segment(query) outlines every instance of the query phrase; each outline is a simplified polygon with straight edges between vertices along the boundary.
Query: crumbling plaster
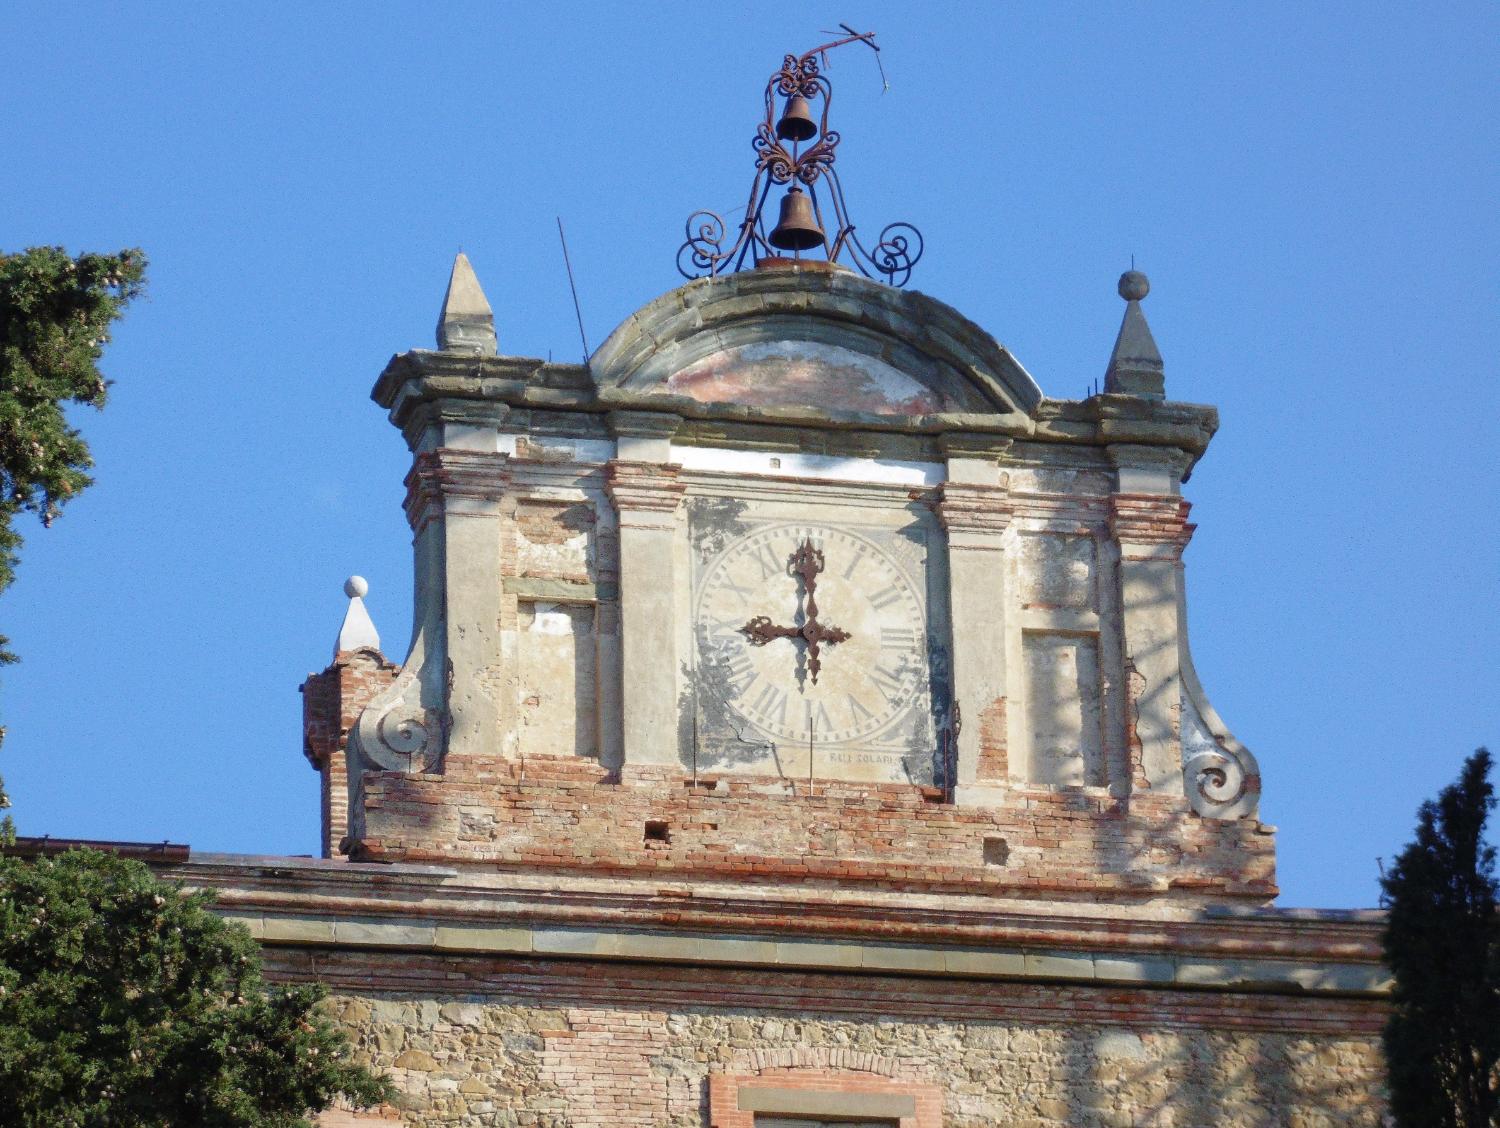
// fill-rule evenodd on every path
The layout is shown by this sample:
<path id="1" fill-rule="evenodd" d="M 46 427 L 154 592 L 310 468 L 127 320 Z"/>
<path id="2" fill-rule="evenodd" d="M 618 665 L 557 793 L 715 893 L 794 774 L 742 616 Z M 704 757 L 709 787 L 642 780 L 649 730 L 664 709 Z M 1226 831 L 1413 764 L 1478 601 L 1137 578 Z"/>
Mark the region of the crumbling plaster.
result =
<path id="1" fill-rule="evenodd" d="M 929 653 L 947 662 L 930 695 L 930 770 L 893 769 L 916 785 L 938 786 L 958 805 L 995 807 L 1060 789 L 1110 804 L 1148 795 L 1213 818 L 1254 818 L 1259 769 L 1206 702 L 1187 655 L 1181 555 L 1192 530 L 1179 489 L 1218 425 L 1212 408 L 1119 394 L 1049 401 L 1004 347 L 942 303 L 834 272 L 766 271 L 695 282 L 653 302 L 613 333 L 588 368 L 507 357 L 414 352 L 393 358 L 374 391 L 415 452 L 407 503 L 416 541 L 418 608 L 414 641 L 399 678 L 359 718 L 349 764 L 355 838 L 368 833 L 358 799 L 366 770 L 445 773 L 464 758 L 569 753 L 595 760 L 617 777 L 634 766 L 696 772 L 693 509 L 696 500 L 741 498 L 762 523 L 791 506 L 835 527 L 856 527 L 883 511 L 930 514 L 936 568 L 916 577 L 928 590 Z M 790 339 L 815 360 L 841 350 L 900 367 L 951 410 L 905 414 L 793 402 L 730 402 L 673 393 L 672 374 L 732 350 Z M 839 757 L 812 755 L 796 770 L 837 779 Z M 536 626 L 568 622 L 567 641 Z M 744 768 L 787 776 L 780 762 Z M 734 380 L 754 380 L 754 367 L 739 367 Z"/>

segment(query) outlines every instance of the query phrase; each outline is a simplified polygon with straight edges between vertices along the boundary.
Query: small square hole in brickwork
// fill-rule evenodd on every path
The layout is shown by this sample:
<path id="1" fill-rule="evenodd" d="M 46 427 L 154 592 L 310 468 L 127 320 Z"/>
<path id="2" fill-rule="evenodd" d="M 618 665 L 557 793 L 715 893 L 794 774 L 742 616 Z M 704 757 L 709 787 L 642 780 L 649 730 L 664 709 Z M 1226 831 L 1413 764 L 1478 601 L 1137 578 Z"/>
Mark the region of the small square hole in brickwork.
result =
<path id="1" fill-rule="evenodd" d="M 781 466 L 781 460 L 776 457 L 769 458 L 769 467 L 772 469 L 779 469 Z"/>
<path id="2" fill-rule="evenodd" d="M 665 821 L 649 820 L 644 823 L 644 842 L 670 843 L 669 824 Z"/>
<path id="3" fill-rule="evenodd" d="M 983 845 L 983 857 L 986 865 L 1005 866 L 1008 862 L 1010 850 L 1008 844 L 1004 838 L 996 837 L 985 838 Z"/>

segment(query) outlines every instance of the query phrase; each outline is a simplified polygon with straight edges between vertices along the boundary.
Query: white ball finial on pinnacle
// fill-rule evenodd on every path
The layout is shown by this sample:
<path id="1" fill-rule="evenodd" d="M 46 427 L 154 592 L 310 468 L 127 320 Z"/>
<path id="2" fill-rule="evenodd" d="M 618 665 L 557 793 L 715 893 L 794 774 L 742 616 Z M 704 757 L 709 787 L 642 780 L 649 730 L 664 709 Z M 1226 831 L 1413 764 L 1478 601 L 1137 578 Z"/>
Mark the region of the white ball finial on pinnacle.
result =
<path id="1" fill-rule="evenodd" d="M 369 585 L 363 577 L 355 575 L 348 577 L 342 588 L 350 601 L 334 649 L 335 659 L 341 653 L 362 649 L 372 649 L 378 651 L 380 645 L 378 633 L 363 602 L 363 596 L 368 593 Z"/>

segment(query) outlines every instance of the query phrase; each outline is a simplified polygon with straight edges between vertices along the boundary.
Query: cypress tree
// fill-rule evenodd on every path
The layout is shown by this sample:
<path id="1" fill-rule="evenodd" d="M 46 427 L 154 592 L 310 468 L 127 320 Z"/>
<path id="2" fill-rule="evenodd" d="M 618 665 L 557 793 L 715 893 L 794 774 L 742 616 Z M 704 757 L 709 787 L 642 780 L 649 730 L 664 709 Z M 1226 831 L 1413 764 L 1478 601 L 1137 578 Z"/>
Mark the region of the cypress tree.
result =
<path id="1" fill-rule="evenodd" d="M 1384 1034 L 1393 1115 L 1401 1128 L 1500 1128 L 1500 942 L 1494 848 L 1485 843 L 1485 823 L 1497 800 L 1488 777 L 1492 756 L 1482 748 L 1468 758 L 1458 780 L 1419 808 L 1415 840 L 1405 847 L 1382 879 L 1383 903 L 1389 914 L 1383 940 L 1386 961 L 1394 976 L 1393 1009 Z"/>

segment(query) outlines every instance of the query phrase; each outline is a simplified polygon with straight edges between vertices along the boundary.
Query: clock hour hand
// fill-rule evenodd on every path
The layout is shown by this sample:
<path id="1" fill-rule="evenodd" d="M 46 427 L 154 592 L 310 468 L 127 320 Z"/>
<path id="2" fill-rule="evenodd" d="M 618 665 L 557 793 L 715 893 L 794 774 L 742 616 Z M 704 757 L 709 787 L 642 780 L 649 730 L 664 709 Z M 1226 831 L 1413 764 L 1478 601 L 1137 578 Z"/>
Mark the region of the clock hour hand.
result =
<path id="1" fill-rule="evenodd" d="M 807 666 L 812 683 L 817 684 L 817 677 L 821 668 L 820 653 L 820 644 L 834 645 L 848 639 L 851 635 L 841 628 L 824 626 L 814 618 L 808 620 L 800 632 L 807 644 Z"/>
<path id="2" fill-rule="evenodd" d="M 777 625 L 767 616 L 756 616 L 747 622 L 740 630 L 753 646 L 763 646 L 778 638 L 802 638 L 802 628 Z"/>

